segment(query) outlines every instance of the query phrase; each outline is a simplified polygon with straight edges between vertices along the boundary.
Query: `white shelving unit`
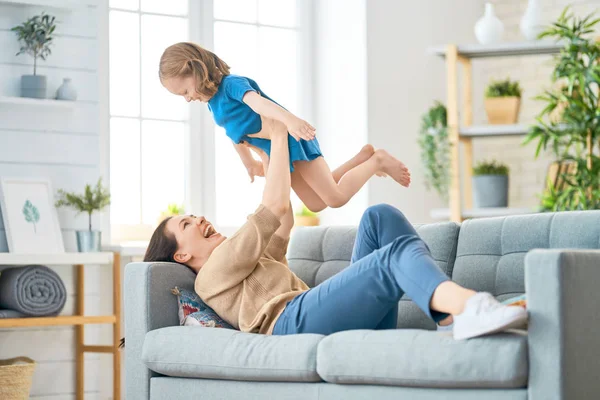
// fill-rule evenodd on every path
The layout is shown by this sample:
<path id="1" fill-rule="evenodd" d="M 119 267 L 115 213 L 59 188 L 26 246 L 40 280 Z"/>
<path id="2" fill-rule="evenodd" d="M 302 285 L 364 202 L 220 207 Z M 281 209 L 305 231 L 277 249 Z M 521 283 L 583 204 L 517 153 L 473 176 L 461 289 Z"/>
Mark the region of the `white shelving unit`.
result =
<path id="1" fill-rule="evenodd" d="M 474 209 L 472 203 L 472 193 L 473 139 L 506 136 L 525 136 L 528 132 L 528 126 L 523 124 L 507 125 L 488 125 L 472 126 L 472 59 L 500 57 L 548 55 L 558 53 L 563 48 L 563 44 L 549 41 L 529 41 L 525 42 L 505 43 L 490 45 L 482 45 L 478 44 L 460 45 L 451 44 L 428 49 L 429 54 L 445 58 L 447 73 L 447 107 L 448 137 L 451 144 L 450 157 L 450 172 L 449 209 L 433 209 L 430 216 L 437 219 L 446 218 L 459 223 L 466 218 L 484 217 L 531 213 L 536 212 L 530 209 L 516 208 L 486 208 Z M 459 88 L 458 77 L 459 63 L 462 68 L 462 106 L 458 102 L 458 96 Z M 461 161 L 459 148 L 461 144 L 463 148 L 463 156 Z M 462 168 L 465 172 L 464 177 L 459 173 Z M 460 113 L 463 121 L 458 121 Z"/>
<path id="2" fill-rule="evenodd" d="M 19 266 L 34 264 L 50 265 L 73 265 L 76 270 L 76 310 L 74 315 L 68 315 L 41 317 L 8 318 L 0 319 L 0 328 L 15 328 L 53 326 L 75 326 L 75 360 L 76 366 L 75 379 L 76 385 L 75 392 L 77 400 L 84 400 L 84 369 L 85 353 L 101 353 L 113 355 L 113 400 L 119 400 L 121 389 L 121 354 L 118 346 L 121 336 L 121 294 L 120 253 L 98 252 L 96 253 L 70 253 L 34 254 L 0 253 L 0 265 Z M 113 315 L 105 315 L 95 316 L 85 314 L 85 265 L 112 265 L 113 279 Z M 85 343 L 85 326 L 89 324 L 107 324 L 113 326 L 113 343 L 109 345 L 90 345 Z"/>
<path id="3" fill-rule="evenodd" d="M 17 106 L 26 106 L 43 107 L 61 109 L 72 109 L 76 106 L 76 102 L 72 101 L 59 100 L 51 99 L 40 99 L 20 97 L 0 96 L 0 106 L 8 106 L 12 105 Z"/>

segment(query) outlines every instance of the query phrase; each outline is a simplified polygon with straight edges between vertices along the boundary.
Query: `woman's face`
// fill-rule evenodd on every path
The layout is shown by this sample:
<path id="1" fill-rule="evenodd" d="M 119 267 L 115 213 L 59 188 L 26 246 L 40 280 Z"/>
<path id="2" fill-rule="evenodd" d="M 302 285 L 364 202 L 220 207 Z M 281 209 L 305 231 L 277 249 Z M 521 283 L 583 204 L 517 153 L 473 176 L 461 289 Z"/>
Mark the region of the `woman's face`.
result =
<path id="1" fill-rule="evenodd" d="M 194 101 L 208 102 L 209 98 L 206 96 L 201 94 L 196 91 L 196 81 L 194 75 L 189 76 L 184 78 L 178 77 L 166 79 L 162 81 L 163 86 L 173 94 L 181 96 L 185 98 L 187 102 Z"/>
<path id="2" fill-rule="evenodd" d="M 207 221 L 204 217 L 189 216 L 177 216 L 170 219 L 166 225 L 166 230 L 175 236 L 178 245 L 174 258 L 179 263 L 185 264 L 197 272 L 201 268 L 217 246 L 219 246 L 226 238 L 215 230 L 211 223 Z"/>

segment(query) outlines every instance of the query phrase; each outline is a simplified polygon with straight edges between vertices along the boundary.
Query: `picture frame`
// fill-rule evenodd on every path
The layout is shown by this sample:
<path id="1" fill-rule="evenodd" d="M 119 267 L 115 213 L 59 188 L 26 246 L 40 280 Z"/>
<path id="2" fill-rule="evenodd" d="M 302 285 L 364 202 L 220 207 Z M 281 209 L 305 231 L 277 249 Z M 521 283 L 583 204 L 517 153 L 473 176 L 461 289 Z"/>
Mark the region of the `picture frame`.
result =
<path id="1" fill-rule="evenodd" d="M 5 230 L 9 252 L 24 254 L 44 254 L 65 253 L 64 244 L 58 218 L 58 214 L 54 204 L 54 193 L 49 180 L 44 178 L 0 177 L 0 209 Z"/>

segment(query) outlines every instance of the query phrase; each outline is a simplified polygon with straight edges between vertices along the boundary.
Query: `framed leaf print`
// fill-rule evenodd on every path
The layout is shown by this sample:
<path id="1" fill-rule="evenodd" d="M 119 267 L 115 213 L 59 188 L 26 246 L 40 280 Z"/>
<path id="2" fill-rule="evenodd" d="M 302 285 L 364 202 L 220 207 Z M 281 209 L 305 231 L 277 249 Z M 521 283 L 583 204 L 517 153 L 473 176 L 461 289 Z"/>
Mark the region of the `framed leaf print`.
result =
<path id="1" fill-rule="evenodd" d="M 54 205 L 54 196 L 49 180 L 45 179 L 25 178 L 9 178 L 1 177 L 0 182 L 0 203 L 2 218 L 0 222 L 0 229 L 5 231 L 9 252 L 14 253 L 37 254 L 60 253 L 64 252 L 64 246 L 56 209 Z"/>

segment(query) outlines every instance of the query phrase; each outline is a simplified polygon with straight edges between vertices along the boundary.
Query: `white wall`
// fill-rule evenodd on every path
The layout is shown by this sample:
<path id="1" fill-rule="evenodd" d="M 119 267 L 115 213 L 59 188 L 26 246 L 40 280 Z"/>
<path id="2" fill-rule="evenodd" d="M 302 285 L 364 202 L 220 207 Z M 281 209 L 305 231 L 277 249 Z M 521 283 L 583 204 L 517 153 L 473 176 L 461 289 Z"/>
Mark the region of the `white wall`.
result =
<path id="1" fill-rule="evenodd" d="M 73 110 L 51 109 L 41 107 L 0 104 L 0 176 L 23 176 L 42 177 L 50 180 L 55 190 L 60 188 L 70 191 L 82 191 L 85 183 L 95 183 L 101 174 L 100 93 L 103 88 L 99 88 L 99 9 L 82 5 L 73 10 L 44 9 L 59 20 L 52 56 L 38 64 L 38 73 L 48 76 L 48 96 L 53 95 L 64 77 L 71 77 L 78 92 L 78 102 Z M 75 384 L 74 343 L 74 329 L 70 327 L 51 327 L 47 328 L 0 329 L 0 359 L 27 355 L 37 361 L 31 396 L 42 399 L 74 399 Z M 32 73 L 32 60 L 27 55 L 15 56 L 19 46 L 15 34 L 9 29 L 33 15 L 39 14 L 43 8 L 0 3 L 0 96 L 20 96 L 20 75 Z M 105 266 L 86 266 L 86 314 L 105 314 L 112 312 L 110 281 L 110 269 Z M 107 364 L 108 356 L 90 355 L 85 359 L 86 398 L 106 398 L 111 389 L 101 377 L 112 374 L 99 373 Z M 76 251 L 75 230 L 87 228 L 87 216 L 76 216 L 73 211 L 60 210 L 59 218 L 66 250 Z M 55 267 L 67 287 L 68 299 L 62 315 L 74 313 L 75 291 L 75 277 L 71 266 Z M 86 344 L 110 344 L 110 327 L 86 327 Z M 0 251 L 7 251 L 4 226 L 0 223 Z M 100 218 L 94 218 L 93 225 L 100 229 Z"/>
<path id="2" fill-rule="evenodd" d="M 391 204 L 402 210 L 412 222 L 430 222 L 429 212 L 431 208 L 445 206 L 436 193 L 425 189 L 417 139 L 421 115 L 438 99 L 446 103 L 445 65 L 442 59 L 426 54 L 428 46 L 452 43 L 474 42 L 473 26 L 480 14 L 479 5 L 484 3 L 470 0 L 444 0 L 410 1 L 380 0 L 366 2 L 367 8 L 368 133 L 370 142 L 376 147 L 384 148 L 401 160 L 411 169 L 412 183 L 410 189 L 405 189 L 390 179 L 374 179 L 370 186 L 368 203 L 373 205 L 382 202 Z"/>
<path id="3" fill-rule="evenodd" d="M 367 129 L 367 110 L 366 37 L 365 0 L 319 0 L 314 2 L 314 74 L 315 80 L 314 125 L 317 129 L 317 134 L 325 159 L 332 170 L 351 158 L 368 142 Z M 322 225 L 357 225 L 361 215 L 367 205 L 368 184 L 344 207 L 337 209 L 326 209 L 321 214 Z"/>

